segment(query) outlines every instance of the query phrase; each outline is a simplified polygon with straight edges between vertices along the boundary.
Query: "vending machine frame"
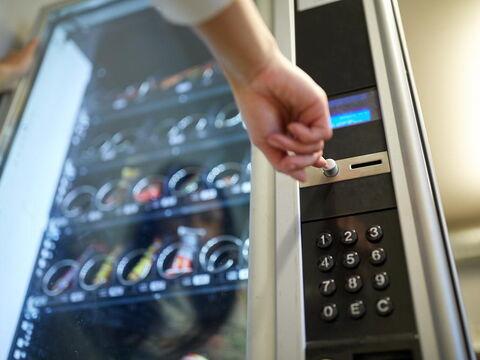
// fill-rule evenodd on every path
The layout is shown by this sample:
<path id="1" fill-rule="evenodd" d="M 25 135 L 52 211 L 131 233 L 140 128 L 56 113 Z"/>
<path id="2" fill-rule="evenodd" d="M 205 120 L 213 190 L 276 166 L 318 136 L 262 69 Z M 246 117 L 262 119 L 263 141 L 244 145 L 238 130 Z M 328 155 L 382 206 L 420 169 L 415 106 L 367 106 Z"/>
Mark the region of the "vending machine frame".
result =
<path id="1" fill-rule="evenodd" d="M 103 15 L 110 20 L 137 9 L 143 9 L 150 5 L 148 0 L 86 0 L 73 0 L 43 8 L 33 31 L 34 36 L 39 36 L 41 43 L 38 55 L 32 70 L 20 83 L 14 95 L 6 116 L 0 139 L 0 175 L 2 174 L 9 159 L 12 146 L 18 129 L 22 129 L 20 120 L 24 112 L 46 51 L 52 30 L 56 26 L 55 20 L 98 9 L 102 14 L 98 18 L 94 17 L 92 21 L 103 20 Z M 18 319 L 21 315 L 25 297 L 29 290 L 28 279 L 32 273 L 38 255 L 40 242 L 38 239 L 32 239 L 29 243 L 21 244 L 10 241 L 4 250 L 13 253 L 22 252 L 22 259 L 21 264 L 17 263 L 13 266 L 16 260 L 15 255 L 7 262 L 3 263 L 1 271 L 2 278 L 6 277 L 17 280 L 15 287 L 9 286 L 8 291 L 11 295 L 2 301 L 2 335 L 5 328 L 5 332 L 0 341 L 0 357 L 6 357 L 13 352 L 12 340 L 15 334 L 15 330 L 12 322 L 14 317 Z M 249 147 L 246 133 L 238 121 L 235 130 L 240 130 L 242 134 L 234 134 L 236 138 L 241 140 L 246 151 Z M 248 276 L 247 268 L 244 268 L 242 274 L 232 281 L 243 281 L 242 290 L 243 298 L 245 298 L 246 280 Z M 229 104 L 234 104 L 226 83 L 222 82 L 222 96 L 229 96 Z M 241 190 L 247 203 L 250 186 Z M 15 270 L 15 278 L 6 272 L 7 267 Z M 112 13 L 107 6 L 119 4 Z M 247 155 L 241 162 L 249 168 Z M 8 313 L 8 323 L 3 322 L 3 315 Z M 248 214 L 248 208 L 243 205 L 243 215 Z M 248 226 L 243 226 L 241 231 L 245 230 L 248 237 Z M 215 70 L 216 77 L 221 71 Z M 247 262 L 246 255 L 242 254 L 245 259 L 244 264 Z M 210 60 L 208 66 L 214 66 Z M 244 316 L 241 323 L 245 325 Z M 240 119 L 238 112 L 235 118 Z M 246 216 L 242 217 L 247 220 Z"/>
<path id="2" fill-rule="evenodd" d="M 437 188 L 420 107 L 403 34 L 398 5 L 395 0 L 362 0 L 383 118 L 389 158 L 404 245 L 408 276 L 410 283 L 422 359 L 475 359 L 470 343 L 454 260 L 450 247 L 441 202 Z M 299 189 L 297 183 L 281 174 L 275 174 L 275 244 L 270 251 L 276 255 L 274 275 L 276 288 L 275 293 L 276 306 L 274 352 L 262 358 L 289 359 L 305 359 L 306 343 L 303 286 Z M 275 1 L 274 24 L 275 34 L 285 55 L 295 61 L 295 21 L 295 12 L 331 4 L 337 1 L 299 1 Z M 260 358 L 257 354 L 252 354 L 251 359 Z"/>

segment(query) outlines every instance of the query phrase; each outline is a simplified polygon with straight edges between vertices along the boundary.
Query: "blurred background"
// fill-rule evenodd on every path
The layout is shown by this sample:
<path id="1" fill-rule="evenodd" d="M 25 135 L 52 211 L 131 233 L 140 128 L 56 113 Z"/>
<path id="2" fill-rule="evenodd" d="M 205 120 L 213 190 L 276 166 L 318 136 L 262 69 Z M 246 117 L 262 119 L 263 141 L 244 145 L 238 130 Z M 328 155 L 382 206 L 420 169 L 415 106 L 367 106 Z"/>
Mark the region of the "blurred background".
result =
<path id="1" fill-rule="evenodd" d="M 452 243 L 458 267 L 462 289 L 476 350 L 480 350 L 480 309 L 477 302 L 478 287 L 480 282 L 480 147 L 478 138 L 480 133 L 480 117 L 478 112 L 480 75 L 480 1 L 474 0 L 398 0 L 402 17 L 410 57 L 427 131 Z M 30 37 L 32 27 L 41 7 L 56 2 L 51 0 L 0 0 L 0 57 L 5 55 L 9 50 L 26 42 Z"/>

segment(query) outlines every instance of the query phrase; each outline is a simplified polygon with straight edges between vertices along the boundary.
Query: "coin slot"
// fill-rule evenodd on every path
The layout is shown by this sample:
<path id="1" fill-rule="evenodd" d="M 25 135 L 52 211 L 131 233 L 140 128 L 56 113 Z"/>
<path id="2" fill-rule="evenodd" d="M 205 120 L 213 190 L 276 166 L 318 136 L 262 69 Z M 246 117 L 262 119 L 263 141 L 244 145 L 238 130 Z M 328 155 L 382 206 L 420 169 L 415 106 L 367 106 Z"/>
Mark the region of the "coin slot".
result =
<path id="1" fill-rule="evenodd" d="M 353 170 L 368 167 L 372 166 L 381 165 L 382 163 L 382 159 L 377 159 L 379 160 L 374 160 L 366 162 L 359 163 L 353 164 L 350 165 L 350 169 Z"/>

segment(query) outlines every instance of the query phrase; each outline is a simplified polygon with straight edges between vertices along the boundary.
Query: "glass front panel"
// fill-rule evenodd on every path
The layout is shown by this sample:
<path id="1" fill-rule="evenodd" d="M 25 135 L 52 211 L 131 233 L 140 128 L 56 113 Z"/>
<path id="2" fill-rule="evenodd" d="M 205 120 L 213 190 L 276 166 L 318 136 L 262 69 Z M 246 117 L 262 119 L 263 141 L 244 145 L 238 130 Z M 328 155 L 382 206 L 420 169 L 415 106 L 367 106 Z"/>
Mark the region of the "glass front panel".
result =
<path id="1" fill-rule="evenodd" d="M 15 227 L 4 214 L 0 222 L 0 235 L 9 235 L 11 243 L 36 245 L 38 249 L 30 282 L 10 348 L 9 359 L 219 359 L 245 359 L 246 303 L 250 177 L 250 148 L 246 131 L 225 78 L 207 50 L 190 30 L 165 23 L 157 11 L 141 1 L 121 1 L 88 11 L 65 15 L 53 23 L 44 55 L 1 179 L 0 200 L 13 203 L 10 218 L 17 218 Z M 24 195 L 12 196 L 22 186 L 30 186 Z M 19 201 L 32 207 L 34 213 L 26 214 Z M 14 261 L 8 270 L 15 271 Z"/>

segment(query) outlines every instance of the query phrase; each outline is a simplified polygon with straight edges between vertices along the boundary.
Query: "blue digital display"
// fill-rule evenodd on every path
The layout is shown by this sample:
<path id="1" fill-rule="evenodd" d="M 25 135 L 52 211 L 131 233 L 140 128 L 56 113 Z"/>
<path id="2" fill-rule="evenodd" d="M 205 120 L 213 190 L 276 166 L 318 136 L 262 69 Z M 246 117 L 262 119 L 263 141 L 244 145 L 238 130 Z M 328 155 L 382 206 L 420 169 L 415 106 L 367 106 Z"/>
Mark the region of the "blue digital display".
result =
<path id="1" fill-rule="evenodd" d="M 379 120 L 381 117 L 377 91 L 374 89 L 370 89 L 352 94 L 340 96 L 329 100 L 329 105 L 331 117 L 331 125 L 333 129 L 357 125 L 376 120 Z"/>
<path id="2" fill-rule="evenodd" d="M 360 110 L 348 112 L 341 114 L 331 116 L 331 122 L 332 128 L 336 128 L 354 125 L 370 121 L 372 120 L 372 115 L 370 109 L 360 109 Z"/>

